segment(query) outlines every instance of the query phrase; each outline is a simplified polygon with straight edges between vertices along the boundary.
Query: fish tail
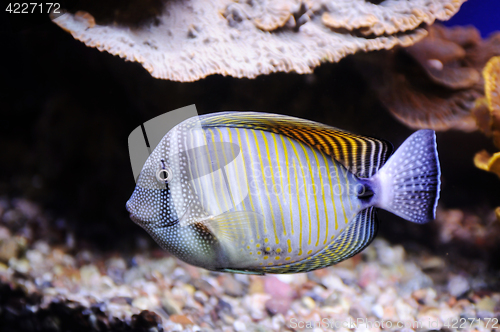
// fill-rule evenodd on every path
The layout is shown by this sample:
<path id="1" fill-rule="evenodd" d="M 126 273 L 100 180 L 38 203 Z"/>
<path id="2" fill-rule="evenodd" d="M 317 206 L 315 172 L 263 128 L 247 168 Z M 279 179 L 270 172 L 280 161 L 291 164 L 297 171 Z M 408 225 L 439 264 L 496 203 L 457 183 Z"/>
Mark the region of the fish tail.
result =
<path id="1" fill-rule="evenodd" d="M 431 130 L 419 130 L 411 135 L 396 151 L 376 174 L 367 181 L 372 188 L 374 193 L 372 200 L 373 205 L 386 210 L 412 222 L 419 223 L 425 223 L 435 218 L 436 210 L 440 193 L 440 166 L 437 152 L 435 132 Z"/>

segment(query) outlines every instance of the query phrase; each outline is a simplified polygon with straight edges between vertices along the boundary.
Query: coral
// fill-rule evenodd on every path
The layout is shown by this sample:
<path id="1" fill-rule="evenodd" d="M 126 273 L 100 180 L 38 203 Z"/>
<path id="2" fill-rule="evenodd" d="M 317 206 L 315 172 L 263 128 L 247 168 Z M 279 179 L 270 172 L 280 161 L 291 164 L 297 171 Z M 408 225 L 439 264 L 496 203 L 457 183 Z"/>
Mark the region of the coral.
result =
<path id="1" fill-rule="evenodd" d="M 437 19 L 443 20 L 451 17 L 465 0 L 364 1 L 326 0 L 233 1 L 227 0 L 209 1 L 193 0 L 188 1 L 167 1 L 163 10 L 154 18 L 154 23 L 128 26 L 120 24 L 91 24 L 88 16 L 66 13 L 52 19 L 55 23 L 89 46 L 117 55 L 127 60 L 141 63 L 154 77 L 178 81 L 194 81 L 212 74 L 217 74 L 253 78 L 258 75 L 279 72 L 311 73 L 321 62 L 336 62 L 347 55 L 360 51 L 390 49 L 397 45 L 409 46 L 427 35 L 422 25 L 433 23 Z"/>
<path id="2" fill-rule="evenodd" d="M 490 59 L 484 69 L 483 74 L 485 85 L 485 97 L 477 99 L 473 112 L 478 126 L 487 136 L 491 136 L 496 147 L 500 149 L 500 55 Z M 474 163 L 478 168 L 495 173 L 500 177 L 500 152 L 492 155 L 485 151 L 481 151 L 474 157 Z"/>
<path id="3" fill-rule="evenodd" d="M 500 152 L 495 153 L 492 155 L 487 152 L 488 151 L 483 150 L 483 151 L 477 153 L 474 158 L 474 163 L 477 168 L 494 173 L 495 174 L 500 177 Z"/>
<path id="4" fill-rule="evenodd" d="M 483 76 L 485 84 L 485 97 L 477 99 L 475 108 L 473 111 L 478 126 L 486 135 L 491 136 L 496 147 L 500 149 L 500 56 L 496 56 L 491 58 L 488 62 L 483 71 Z M 475 155 L 474 159 L 474 163 L 477 168 L 494 173 L 500 178 L 500 151 L 492 155 L 484 150 Z M 496 214 L 499 221 L 500 219 L 500 208 L 496 208 Z"/>
<path id="5" fill-rule="evenodd" d="M 429 28 L 429 35 L 421 41 L 409 47 L 381 54 L 369 60 L 370 65 L 379 68 L 380 76 L 372 78 L 370 74 L 366 75 L 373 89 L 377 91 L 381 100 L 394 116 L 402 122 L 412 128 L 431 128 L 435 130 L 443 130 L 454 129 L 468 131 L 477 129 L 476 122 L 471 112 L 475 108 L 476 102 L 483 94 L 484 84 L 480 73 L 490 58 L 500 54 L 500 34 L 494 34 L 486 40 L 482 40 L 477 30 L 473 27 L 459 27 L 449 28 L 436 24 Z"/>
<path id="6" fill-rule="evenodd" d="M 483 71 L 483 75 L 485 84 L 485 98 L 479 98 L 476 102 L 474 113 L 478 126 L 487 136 L 491 136 L 496 147 L 500 149 L 500 56 L 496 56 L 491 58 L 488 62 Z"/>
<path id="7" fill-rule="evenodd" d="M 430 1 L 426 0 L 408 1 L 386 0 L 386 1 L 344 0 L 338 1 L 324 0 L 314 1 L 313 8 L 326 8 L 321 18 L 324 24 L 329 27 L 337 29 L 342 28 L 350 31 L 357 30 L 363 35 L 368 36 L 372 34 L 378 36 L 385 34 L 388 35 L 400 32 L 413 30 L 423 23 L 432 24 L 435 19 L 445 20 L 451 17 L 464 1 Z"/>

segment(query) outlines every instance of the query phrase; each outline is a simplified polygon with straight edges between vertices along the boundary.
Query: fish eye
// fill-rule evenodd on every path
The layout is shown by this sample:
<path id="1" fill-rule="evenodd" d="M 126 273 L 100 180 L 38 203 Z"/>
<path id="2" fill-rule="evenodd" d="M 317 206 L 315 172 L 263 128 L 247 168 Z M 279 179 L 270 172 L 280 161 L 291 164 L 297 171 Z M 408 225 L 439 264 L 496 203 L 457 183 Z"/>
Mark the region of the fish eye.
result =
<path id="1" fill-rule="evenodd" d="M 167 166 L 165 164 L 162 159 L 162 168 L 158 169 L 156 173 L 156 180 L 162 183 L 167 183 L 172 179 L 173 175 L 172 170 Z"/>

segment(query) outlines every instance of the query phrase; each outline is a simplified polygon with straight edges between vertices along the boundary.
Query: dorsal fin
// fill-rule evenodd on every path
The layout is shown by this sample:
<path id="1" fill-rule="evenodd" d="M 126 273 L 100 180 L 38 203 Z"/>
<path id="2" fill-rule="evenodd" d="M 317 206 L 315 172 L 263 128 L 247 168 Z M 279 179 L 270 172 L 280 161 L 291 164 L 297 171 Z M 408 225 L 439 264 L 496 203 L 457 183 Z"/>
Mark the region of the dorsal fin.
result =
<path id="1" fill-rule="evenodd" d="M 201 116 L 201 123 L 203 127 L 215 127 L 220 126 L 261 130 L 283 135 L 304 143 L 329 155 L 342 164 L 351 172 L 362 178 L 368 178 L 375 174 L 382 166 L 391 154 L 393 149 L 391 143 L 378 139 L 354 134 L 316 122 L 283 115 L 255 112 L 222 112 Z"/>

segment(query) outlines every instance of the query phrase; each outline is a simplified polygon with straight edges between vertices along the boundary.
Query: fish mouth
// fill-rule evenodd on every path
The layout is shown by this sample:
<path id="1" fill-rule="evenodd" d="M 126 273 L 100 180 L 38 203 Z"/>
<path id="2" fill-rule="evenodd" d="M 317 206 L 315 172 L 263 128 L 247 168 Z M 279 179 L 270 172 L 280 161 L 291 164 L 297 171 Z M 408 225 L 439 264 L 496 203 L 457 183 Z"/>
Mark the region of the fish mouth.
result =
<path id="1" fill-rule="evenodd" d="M 128 202 L 127 200 L 126 205 L 126 209 L 131 215 L 133 214 L 132 207 L 132 206 L 129 200 Z"/>
<path id="2" fill-rule="evenodd" d="M 129 218 L 136 223 L 138 223 L 138 221 L 136 217 L 135 218 L 134 210 L 130 201 L 127 201 L 126 205 L 126 209 L 129 213 Z"/>

